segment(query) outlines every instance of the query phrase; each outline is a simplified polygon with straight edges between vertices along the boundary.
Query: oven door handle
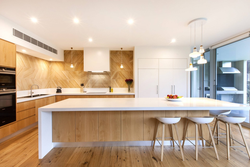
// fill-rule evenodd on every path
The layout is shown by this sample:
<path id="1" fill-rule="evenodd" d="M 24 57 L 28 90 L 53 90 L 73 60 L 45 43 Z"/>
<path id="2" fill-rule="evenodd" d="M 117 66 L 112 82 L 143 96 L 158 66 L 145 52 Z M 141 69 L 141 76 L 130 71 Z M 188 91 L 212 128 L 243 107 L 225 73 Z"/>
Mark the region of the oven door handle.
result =
<path id="1" fill-rule="evenodd" d="M 0 91 L 0 95 L 5 94 L 13 94 L 17 92 L 15 91 Z"/>
<path id="2" fill-rule="evenodd" d="M 1 71 L 0 70 L 0 74 L 4 74 L 15 75 L 17 73 L 14 71 L 3 71 L 5 72 Z"/>

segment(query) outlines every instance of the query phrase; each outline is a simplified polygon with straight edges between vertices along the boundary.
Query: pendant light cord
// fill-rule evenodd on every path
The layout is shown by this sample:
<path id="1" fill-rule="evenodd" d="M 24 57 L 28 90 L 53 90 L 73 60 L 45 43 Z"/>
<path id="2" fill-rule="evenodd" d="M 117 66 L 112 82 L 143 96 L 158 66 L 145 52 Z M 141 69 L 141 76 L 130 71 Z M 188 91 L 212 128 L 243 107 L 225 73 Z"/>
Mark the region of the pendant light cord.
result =
<path id="1" fill-rule="evenodd" d="M 72 51 L 73 47 L 71 47 L 71 65 L 72 63 Z"/>
<path id="2" fill-rule="evenodd" d="M 203 21 L 201 24 L 201 45 L 203 45 Z"/>
<path id="3" fill-rule="evenodd" d="M 121 65 L 122 63 L 122 47 L 121 49 Z"/>
<path id="4" fill-rule="evenodd" d="M 195 46 L 196 44 L 196 21 L 194 24 L 194 47 L 197 47 Z"/>

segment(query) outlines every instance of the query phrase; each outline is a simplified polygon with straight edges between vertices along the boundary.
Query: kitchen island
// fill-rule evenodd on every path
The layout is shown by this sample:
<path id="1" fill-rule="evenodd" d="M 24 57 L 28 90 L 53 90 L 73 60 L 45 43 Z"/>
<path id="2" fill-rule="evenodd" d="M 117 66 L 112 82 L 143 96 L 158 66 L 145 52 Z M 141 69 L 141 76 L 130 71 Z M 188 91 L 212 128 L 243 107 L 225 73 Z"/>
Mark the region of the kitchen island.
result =
<path id="1" fill-rule="evenodd" d="M 87 98 L 83 99 L 77 98 L 71 98 L 39 108 L 39 159 L 42 159 L 49 151 L 55 147 L 70 147 L 106 145 L 147 145 L 152 141 L 155 127 L 155 117 L 172 117 L 177 116 L 182 117 L 209 116 L 209 110 L 249 110 L 250 106 L 233 103 L 225 102 L 217 100 L 204 98 L 183 98 L 183 100 L 178 102 L 173 102 L 167 101 L 163 98 L 114 98 L 110 99 L 104 98 Z M 178 124 L 179 135 L 182 137 L 185 119 L 182 119 Z M 190 125 L 188 133 L 189 138 L 194 136 L 194 131 Z M 168 134 L 171 129 L 166 128 L 166 134 Z M 207 135 L 204 127 L 204 136 L 206 139 Z"/>

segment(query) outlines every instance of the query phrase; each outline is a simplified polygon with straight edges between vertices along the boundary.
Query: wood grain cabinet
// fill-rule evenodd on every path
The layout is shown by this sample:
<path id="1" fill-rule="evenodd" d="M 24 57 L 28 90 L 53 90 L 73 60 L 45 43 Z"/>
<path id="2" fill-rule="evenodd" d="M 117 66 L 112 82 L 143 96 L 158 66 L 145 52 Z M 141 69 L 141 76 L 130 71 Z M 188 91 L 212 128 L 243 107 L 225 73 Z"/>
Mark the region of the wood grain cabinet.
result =
<path id="1" fill-rule="evenodd" d="M 0 66 L 14 68 L 16 67 L 16 45 L 7 41 L 0 39 Z"/>

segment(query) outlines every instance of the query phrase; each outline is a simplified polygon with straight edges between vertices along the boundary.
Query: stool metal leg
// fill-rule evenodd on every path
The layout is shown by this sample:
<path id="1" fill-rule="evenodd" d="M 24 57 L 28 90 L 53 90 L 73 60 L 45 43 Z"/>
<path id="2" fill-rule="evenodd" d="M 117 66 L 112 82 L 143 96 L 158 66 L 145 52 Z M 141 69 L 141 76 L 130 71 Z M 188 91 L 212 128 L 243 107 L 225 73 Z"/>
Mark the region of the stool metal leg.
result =
<path id="1" fill-rule="evenodd" d="M 156 123 L 155 127 L 156 125 L 155 130 L 154 138 L 153 147 L 153 151 L 155 146 L 155 145 L 158 131 L 160 123 L 159 121 L 156 121 Z"/>
<path id="2" fill-rule="evenodd" d="M 231 132 L 231 124 L 230 123 L 228 124 L 229 128 L 229 141 L 231 147 L 232 145 Z"/>
<path id="3" fill-rule="evenodd" d="M 216 146 L 214 140 L 211 130 L 210 126 L 211 125 L 207 124 L 208 129 L 210 137 L 211 137 L 213 146 L 214 148 L 215 154 L 217 158 L 218 161 L 219 159 L 219 158 Z"/>
<path id="4" fill-rule="evenodd" d="M 161 145 L 162 143 L 161 154 L 161 161 L 163 161 L 163 157 L 164 145 L 164 136 L 165 128 L 165 124 L 161 124 L 163 125 L 162 130 L 163 128 L 162 133 L 162 141 Z"/>
<path id="5" fill-rule="evenodd" d="M 243 141 L 245 145 L 247 153 L 249 157 L 250 160 L 250 154 L 248 146 L 243 133 L 241 124 L 238 124 L 240 131 L 240 132 L 242 136 Z"/>
<path id="6" fill-rule="evenodd" d="M 195 123 L 195 146 L 196 156 L 196 160 L 198 160 L 198 124 Z"/>
<path id="7" fill-rule="evenodd" d="M 184 160 L 184 156 L 181 144 L 178 132 L 177 126 L 178 125 L 174 124 L 175 128 L 175 130 L 178 142 L 181 154 L 182 158 L 183 162 Z"/>
<path id="8" fill-rule="evenodd" d="M 226 138 L 227 152 L 227 159 L 230 160 L 230 146 L 229 148 L 230 144 L 229 139 L 230 141 L 229 136 L 229 127 L 228 123 L 224 123 L 226 124 Z"/>

